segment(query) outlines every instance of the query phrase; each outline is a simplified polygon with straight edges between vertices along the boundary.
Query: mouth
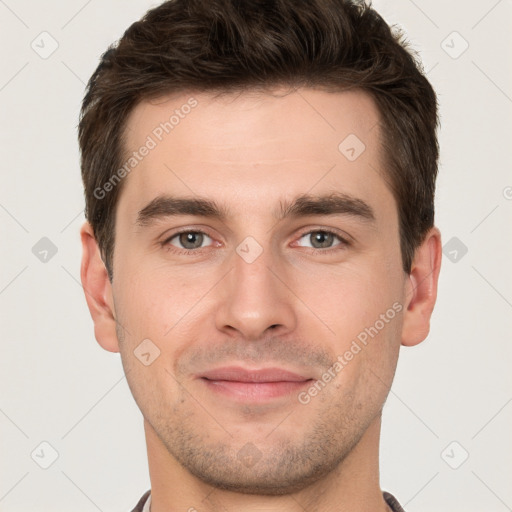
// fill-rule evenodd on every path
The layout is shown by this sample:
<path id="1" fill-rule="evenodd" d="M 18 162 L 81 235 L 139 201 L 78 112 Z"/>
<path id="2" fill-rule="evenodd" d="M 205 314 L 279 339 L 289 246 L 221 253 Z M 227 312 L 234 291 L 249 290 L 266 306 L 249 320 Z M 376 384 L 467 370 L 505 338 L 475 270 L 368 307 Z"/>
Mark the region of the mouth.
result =
<path id="1" fill-rule="evenodd" d="M 270 368 L 248 369 L 237 366 L 230 366 L 207 371 L 197 376 L 207 387 L 210 391 L 235 400 L 256 402 L 279 398 L 298 392 L 315 380 L 307 375 L 302 375 L 280 368 Z"/>

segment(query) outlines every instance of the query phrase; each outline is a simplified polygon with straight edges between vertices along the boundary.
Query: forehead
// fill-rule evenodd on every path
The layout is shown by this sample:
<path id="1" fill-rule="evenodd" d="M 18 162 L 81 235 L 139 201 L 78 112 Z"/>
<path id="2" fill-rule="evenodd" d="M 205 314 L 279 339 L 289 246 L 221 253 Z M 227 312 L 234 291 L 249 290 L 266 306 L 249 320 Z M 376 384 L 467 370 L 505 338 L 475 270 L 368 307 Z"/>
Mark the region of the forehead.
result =
<path id="1" fill-rule="evenodd" d="M 135 107 L 126 122 L 124 163 L 131 161 L 120 200 L 135 210 L 161 194 L 212 196 L 219 202 L 234 203 L 246 213 L 263 205 L 306 192 L 316 194 L 335 190 L 367 198 L 393 200 L 382 176 L 379 113 L 371 96 L 360 91 L 332 92 L 303 88 L 290 93 L 279 89 L 268 92 L 247 92 L 217 96 L 212 93 L 180 93 L 142 102 Z"/>

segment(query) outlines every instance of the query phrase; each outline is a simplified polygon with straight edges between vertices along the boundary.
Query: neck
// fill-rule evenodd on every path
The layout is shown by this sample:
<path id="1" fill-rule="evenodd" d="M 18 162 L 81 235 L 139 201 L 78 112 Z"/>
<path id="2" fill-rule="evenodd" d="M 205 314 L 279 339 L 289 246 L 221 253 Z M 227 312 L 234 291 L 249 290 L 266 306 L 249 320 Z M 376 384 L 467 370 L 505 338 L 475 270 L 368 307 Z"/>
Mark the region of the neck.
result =
<path id="1" fill-rule="evenodd" d="M 333 471 L 318 481 L 294 493 L 275 496 L 243 494 L 216 488 L 199 480 L 180 464 L 176 460 L 168 451 L 149 423 L 144 421 L 151 486 L 151 512 L 165 512 L 179 510 L 209 512 L 248 512 L 265 510 L 269 512 L 302 512 L 306 510 L 313 512 L 344 512 L 352 511 L 365 512 L 388 511 L 381 492 L 379 482 L 379 457 L 380 417 L 377 417 L 351 451 Z"/>

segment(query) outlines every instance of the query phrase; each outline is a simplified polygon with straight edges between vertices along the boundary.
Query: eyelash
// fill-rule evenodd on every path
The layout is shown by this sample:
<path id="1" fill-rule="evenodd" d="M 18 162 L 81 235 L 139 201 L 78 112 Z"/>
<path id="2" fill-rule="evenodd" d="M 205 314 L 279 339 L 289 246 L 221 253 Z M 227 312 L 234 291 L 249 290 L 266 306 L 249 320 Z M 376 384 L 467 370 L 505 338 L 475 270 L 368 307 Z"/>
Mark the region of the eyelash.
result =
<path id="1" fill-rule="evenodd" d="M 321 233 L 330 234 L 337 238 L 340 243 L 332 247 L 323 249 L 319 249 L 311 247 L 303 247 L 303 249 L 308 249 L 314 253 L 329 254 L 351 246 L 352 245 L 350 241 L 343 237 L 336 231 L 328 229 L 310 229 L 300 233 L 297 240 L 302 238 L 306 235 L 314 233 Z M 165 239 L 161 244 L 166 250 L 175 254 L 192 256 L 203 253 L 201 252 L 208 247 L 204 247 L 195 249 L 181 249 L 169 243 L 171 240 L 184 233 L 189 233 L 202 234 L 207 236 L 213 240 L 213 237 L 203 230 L 184 229 L 174 233 Z"/>
<path id="2" fill-rule="evenodd" d="M 317 249 L 313 247 L 303 247 L 303 249 L 307 249 L 315 253 L 328 254 L 339 251 L 351 246 L 351 242 L 346 238 L 340 235 L 337 231 L 329 229 L 320 229 L 311 229 L 301 232 L 298 238 L 299 239 L 305 236 L 314 233 L 319 233 L 330 234 L 337 238 L 340 243 L 332 247 L 323 249 Z"/>

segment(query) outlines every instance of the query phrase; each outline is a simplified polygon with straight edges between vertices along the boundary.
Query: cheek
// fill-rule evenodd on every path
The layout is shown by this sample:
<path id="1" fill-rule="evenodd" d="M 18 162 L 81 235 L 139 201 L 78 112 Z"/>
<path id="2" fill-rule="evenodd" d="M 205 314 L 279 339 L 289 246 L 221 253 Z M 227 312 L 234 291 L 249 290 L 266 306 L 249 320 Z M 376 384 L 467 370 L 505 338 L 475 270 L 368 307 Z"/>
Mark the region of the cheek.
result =
<path id="1" fill-rule="evenodd" d="M 124 265 L 123 274 L 119 274 L 114 289 L 115 296 L 121 300 L 115 302 L 119 315 L 119 320 L 126 323 L 127 329 L 134 335 L 148 337 L 153 336 L 157 339 L 163 339 L 185 318 L 193 317 L 195 313 L 194 309 L 202 298 L 212 286 L 212 274 L 197 272 L 191 273 L 179 268 L 157 268 L 145 269 L 142 265 Z"/>
<path id="2" fill-rule="evenodd" d="M 351 326 L 354 336 L 339 336 L 335 343 L 334 352 L 337 364 L 331 368 L 338 373 L 332 391 L 336 396 L 335 400 L 341 403 L 350 400 L 353 408 L 375 410 L 381 406 L 389 392 L 395 371 L 398 357 L 401 325 L 402 320 L 401 313 L 395 314 L 395 309 L 390 309 L 388 315 L 373 321 L 365 325 L 359 320 L 355 320 L 356 325 Z"/>
<path id="3" fill-rule="evenodd" d="M 365 265 L 349 265 L 337 267 L 325 268 L 320 271 L 312 269 L 298 270 L 294 279 L 294 290 L 299 298 L 321 319 L 329 326 L 337 338 L 346 339 L 357 334 L 361 330 L 372 325 L 400 298 L 398 281 L 391 272 L 377 262 L 370 262 Z"/>

